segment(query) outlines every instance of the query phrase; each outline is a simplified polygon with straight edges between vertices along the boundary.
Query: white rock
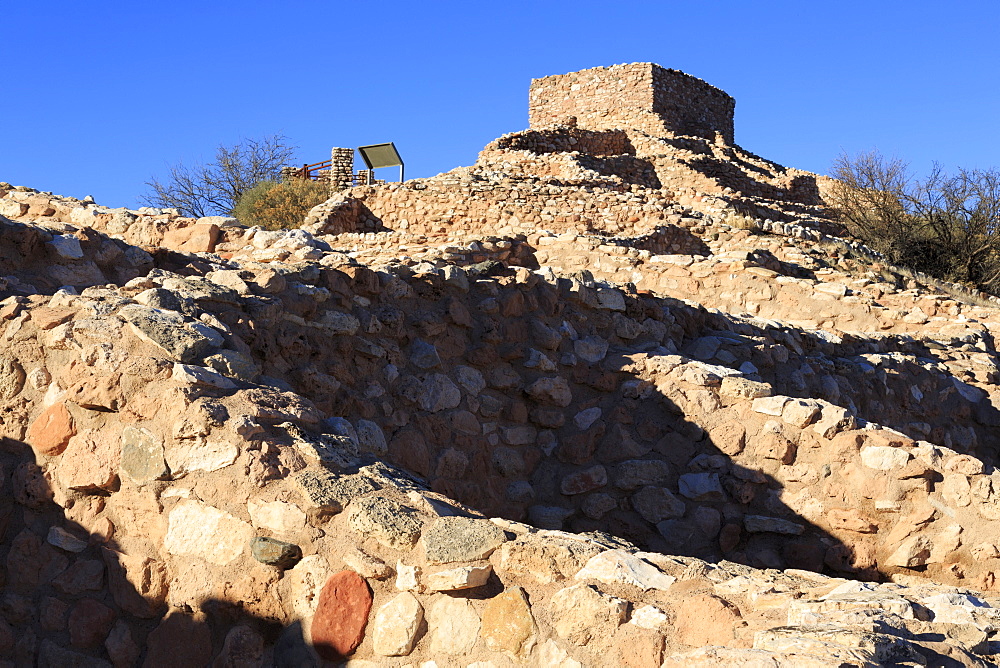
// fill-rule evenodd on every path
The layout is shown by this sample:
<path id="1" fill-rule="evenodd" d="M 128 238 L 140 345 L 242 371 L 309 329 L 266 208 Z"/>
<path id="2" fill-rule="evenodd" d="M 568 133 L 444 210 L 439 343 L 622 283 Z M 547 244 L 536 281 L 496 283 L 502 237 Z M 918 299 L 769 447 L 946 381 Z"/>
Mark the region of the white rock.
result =
<path id="1" fill-rule="evenodd" d="M 168 514 L 168 527 L 164 545 L 168 552 L 175 555 L 196 557 L 220 566 L 225 566 L 242 554 L 255 534 L 251 525 L 217 508 L 194 501 L 186 500 L 178 503 Z"/>
<path id="2" fill-rule="evenodd" d="M 416 597 L 408 592 L 403 592 L 381 607 L 376 614 L 373 631 L 373 651 L 383 656 L 404 656 L 411 652 L 420 626 L 424 617 L 423 609 Z"/>
<path id="3" fill-rule="evenodd" d="M 560 590 L 551 599 L 550 610 L 554 617 L 554 628 L 559 636 L 579 645 L 586 645 L 595 637 L 613 633 L 615 629 L 623 623 L 628 606 L 626 601 L 602 593 L 593 586 L 581 584 Z"/>
<path id="4" fill-rule="evenodd" d="M 209 472 L 219 470 L 233 464 L 239 456 L 239 448 L 235 442 L 227 441 L 208 441 L 198 438 L 175 441 L 168 444 L 165 450 L 165 457 L 172 474 L 180 475 L 194 471 L 205 471 Z"/>
<path id="5" fill-rule="evenodd" d="M 769 397 L 760 397 L 753 400 L 752 405 L 752 410 L 758 413 L 775 416 L 780 416 L 785 406 L 791 399 L 790 397 L 778 395 Z"/>
<path id="6" fill-rule="evenodd" d="M 84 254 L 79 239 L 72 235 L 54 235 L 49 244 L 52 248 L 61 258 L 75 260 L 84 258 Z"/>
<path id="7" fill-rule="evenodd" d="M 359 446 L 362 451 L 369 452 L 379 456 L 385 455 L 388 450 L 387 444 L 384 433 L 378 424 L 369 420 L 359 419 L 356 428 L 358 442 Z"/>
<path id="8" fill-rule="evenodd" d="M 419 567 L 415 566 L 406 565 L 401 561 L 397 561 L 395 587 L 401 591 L 420 591 L 421 587 L 418 579 L 420 571 Z"/>
<path id="9" fill-rule="evenodd" d="M 639 588 L 644 591 L 654 589 L 666 591 L 677 579 L 665 574 L 648 562 L 625 551 L 616 549 L 603 552 L 591 558 L 584 567 L 574 577 L 578 580 L 594 579 L 607 584 L 628 584 Z"/>
<path id="10" fill-rule="evenodd" d="M 426 589 L 430 591 L 452 591 L 472 588 L 481 586 L 487 582 L 492 572 L 492 567 L 489 563 L 482 565 L 471 565 L 453 568 L 433 573 L 425 574 L 423 582 Z"/>
<path id="11" fill-rule="evenodd" d="M 481 624 L 479 616 L 469 600 L 464 598 L 455 598 L 445 595 L 438 595 L 428 609 L 428 627 L 431 631 L 430 651 L 432 655 L 445 654 L 465 655 L 470 652 L 478 637 Z"/>
<path id="12" fill-rule="evenodd" d="M 583 664 L 569 656 L 568 652 L 562 648 L 553 640 L 549 639 L 539 647 L 539 661 L 538 665 L 547 668 L 583 668 Z"/>
<path id="13" fill-rule="evenodd" d="M 601 417 L 602 413 L 602 409 L 599 407 L 593 407 L 581 411 L 576 414 L 573 419 L 574 423 L 579 429 L 584 430 L 588 429 L 595 421 Z"/>
<path id="14" fill-rule="evenodd" d="M 886 446 L 874 446 L 868 445 L 861 449 L 861 459 L 863 464 L 870 468 L 878 470 L 890 470 L 904 467 L 911 460 L 911 455 L 903 449 Z"/>
<path id="15" fill-rule="evenodd" d="M 71 534 L 62 528 L 53 526 L 49 529 L 46 540 L 49 544 L 64 550 L 75 553 L 80 553 L 88 547 L 88 542 Z"/>
<path id="16" fill-rule="evenodd" d="M 248 503 L 248 511 L 250 515 L 252 524 L 257 528 L 262 528 L 286 538 L 304 528 L 307 518 L 306 514 L 295 504 L 277 501 L 263 502 L 257 499 L 251 499 Z"/>
<path id="17" fill-rule="evenodd" d="M 324 557 L 315 554 L 304 557 L 292 570 L 285 572 L 290 582 L 291 598 L 292 606 L 295 614 L 305 619 L 311 618 L 314 614 L 319 601 L 319 596 L 330 574 L 329 565 Z"/>
<path id="18" fill-rule="evenodd" d="M 420 398 L 421 408 L 426 411 L 434 412 L 457 407 L 461 401 L 462 395 L 461 390 L 446 376 L 442 374 L 432 374 L 422 383 L 422 394 Z"/>
<path id="19" fill-rule="evenodd" d="M 236 387 L 235 383 L 228 378 L 208 368 L 178 363 L 173 364 L 172 379 L 185 385 L 204 386 L 215 387 L 221 389 L 232 389 Z"/>
<path id="20" fill-rule="evenodd" d="M 652 605 L 645 605 L 635 610 L 632 614 L 629 623 L 633 624 L 642 628 L 653 630 L 661 630 L 666 628 L 669 623 L 669 616 L 660 609 Z"/>

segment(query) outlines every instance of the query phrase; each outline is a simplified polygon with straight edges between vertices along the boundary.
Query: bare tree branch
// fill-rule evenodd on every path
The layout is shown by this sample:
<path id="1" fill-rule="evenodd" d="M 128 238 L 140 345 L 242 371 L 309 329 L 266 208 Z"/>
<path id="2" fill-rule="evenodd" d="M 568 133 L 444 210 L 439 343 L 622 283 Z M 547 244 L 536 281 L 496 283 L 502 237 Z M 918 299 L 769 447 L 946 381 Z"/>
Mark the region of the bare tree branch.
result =
<path id="1" fill-rule="evenodd" d="M 888 160 L 873 151 L 853 157 L 842 155 L 835 162 L 833 175 L 839 180 L 832 191 L 831 206 L 851 232 L 896 263 L 946 279 L 965 283 L 993 293 L 1000 291 L 1000 173 L 996 170 L 961 170 L 950 176 L 936 163 L 926 178 L 916 180 L 909 176 L 906 165 L 898 160 Z"/>
<path id="2" fill-rule="evenodd" d="M 162 208 L 177 208 L 183 215 L 195 217 L 210 215 L 230 215 L 241 195 L 259 182 L 279 179 L 281 167 L 289 163 L 296 149 L 284 135 L 276 134 L 257 139 L 247 138 L 232 146 L 218 145 L 213 163 L 191 167 L 179 163 L 170 167 L 164 180 L 153 177 L 145 183 L 150 189 L 141 199 L 145 205 Z"/>

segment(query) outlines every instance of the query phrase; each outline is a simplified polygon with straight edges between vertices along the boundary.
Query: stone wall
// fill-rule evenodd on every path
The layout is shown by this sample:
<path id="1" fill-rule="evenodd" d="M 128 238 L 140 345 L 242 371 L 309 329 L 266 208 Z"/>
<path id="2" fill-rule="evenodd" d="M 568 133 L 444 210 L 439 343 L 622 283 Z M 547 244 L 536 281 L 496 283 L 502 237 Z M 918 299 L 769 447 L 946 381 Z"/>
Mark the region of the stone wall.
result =
<path id="1" fill-rule="evenodd" d="M 354 185 L 354 149 L 334 147 L 331 151 L 331 157 L 330 182 L 331 194 L 338 192 L 350 187 Z"/>
<path id="2" fill-rule="evenodd" d="M 529 121 L 532 128 L 561 124 L 572 116 L 580 127 L 597 130 L 620 128 L 640 129 L 655 136 L 670 133 L 715 139 L 717 133 L 728 144 L 734 141 L 733 117 L 735 101 L 725 93 L 701 80 L 676 70 L 666 69 L 652 63 L 635 63 L 593 69 L 532 80 L 529 96 Z"/>

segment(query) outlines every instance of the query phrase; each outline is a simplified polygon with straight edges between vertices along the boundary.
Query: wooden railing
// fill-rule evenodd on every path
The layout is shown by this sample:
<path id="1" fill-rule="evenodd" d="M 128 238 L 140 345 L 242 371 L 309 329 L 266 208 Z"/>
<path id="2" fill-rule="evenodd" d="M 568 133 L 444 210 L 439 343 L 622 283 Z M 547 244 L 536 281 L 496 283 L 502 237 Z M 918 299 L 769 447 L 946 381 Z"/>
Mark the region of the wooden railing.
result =
<path id="1" fill-rule="evenodd" d="M 310 164 L 305 164 L 293 174 L 297 177 L 305 179 L 316 180 L 318 179 L 318 172 L 322 170 L 326 170 L 331 168 L 332 160 L 326 160 L 326 161 Z"/>

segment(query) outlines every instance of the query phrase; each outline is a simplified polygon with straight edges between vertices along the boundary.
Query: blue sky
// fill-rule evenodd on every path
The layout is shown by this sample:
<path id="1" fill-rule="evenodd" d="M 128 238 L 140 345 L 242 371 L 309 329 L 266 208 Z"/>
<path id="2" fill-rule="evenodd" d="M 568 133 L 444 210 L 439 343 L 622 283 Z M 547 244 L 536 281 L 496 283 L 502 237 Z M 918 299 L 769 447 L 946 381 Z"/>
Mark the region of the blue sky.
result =
<path id="1" fill-rule="evenodd" d="M 529 79 L 615 63 L 650 61 L 700 77 L 736 97 L 736 140 L 743 148 L 786 165 L 826 173 L 837 154 L 876 147 L 925 171 L 935 159 L 948 167 L 1000 167 L 1000 4 L 997 0 L 815 3 L 798 1 L 558 2 L 265 2 L 257 0 L 159 3 L 13 1 L 4 5 L 0 58 L 4 70 L 0 108 L 0 180 L 79 197 L 90 194 L 107 206 L 136 206 L 150 176 L 163 175 L 168 164 L 211 159 L 216 145 L 281 132 L 299 147 L 300 163 L 329 158 L 329 147 L 395 141 L 407 164 L 407 177 L 429 176 L 473 161 L 483 146 L 497 135 L 526 128 Z"/>

